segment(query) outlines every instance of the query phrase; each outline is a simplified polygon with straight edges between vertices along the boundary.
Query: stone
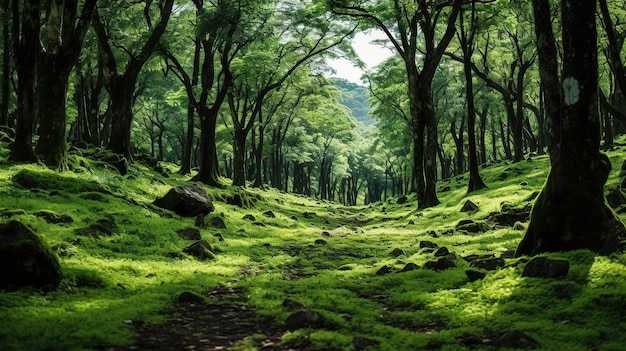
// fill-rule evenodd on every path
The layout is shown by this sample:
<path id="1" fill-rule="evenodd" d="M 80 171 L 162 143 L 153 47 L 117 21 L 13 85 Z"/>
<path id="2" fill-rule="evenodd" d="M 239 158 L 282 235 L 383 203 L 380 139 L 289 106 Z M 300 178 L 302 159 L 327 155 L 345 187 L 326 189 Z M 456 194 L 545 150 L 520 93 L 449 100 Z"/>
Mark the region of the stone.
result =
<path id="1" fill-rule="evenodd" d="M 441 257 L 436 261 L 429 261 L 425 263 L 424 267 L 435 271 L 445 270 L 451 268 L 456 267 L 456 263 L 452 260 L 449 259 L 445 257 Z"/>
<path id="2" fill-rule="evenodd" d="M 276 218 L 276 217 L 273 211 L 269 210 L 264 212 L 263 211 L 263 215 L 268 218 Z"/>
<path id="3" fill-rule="evenodd" d="M 486 275 L 486 273 L 475 270 L 469 269 L 471 270 L 466 270 L 465 273 L 471 283 L 475 281 L 484 279 Z"/>
<path id="4" fill-rule="evenodd" d="M 12 291 L 28 285 L 45 291 L 50 291 L 57 288 L 63 276 L 61 266 L 58 258 L 41 238 L 19 221 L 14 220 L 0 226 L 0 272 L 0 289 Z"/>
<path id="5" fill-rule="evenodd" d="M 302 310 L 306 309 L 305 305 L 300 302 L 286 298 L 286 299 L 283 300 L 282 305 L 284 308 L 290 311 Z"/>
<path id="6" fill-rule="evenodd" d="M 217 240 L 221 242 L 225 241 L 225 239 L 221 233 L 216 233 L 212 235 L 217 239 Z"/>
<path id="7" fill-rule="evenodd" d="M 515 249 L 509 249 L 501 253 L 500 258 L 515 258 Z"/>
<path id="8" fill-rule="evenodd" d="M 214 259 L 215 257 L 213 249 L 209 243 L 204 240 L 200 240 L 182 250 L 183 252 L 190 255 L 195 257 L 201 260 L 210 259 Z"/>
<path id="9" fill-rule="evenodd" d="M 226 225 L 224 221 L 221 217 L 212 217 L 210 220 L 210 226 L 214 227 L 212 228 L 222 229 L 226 229 Z"/>
<path id="10" fill-rule="evenodd" d="M 486 258 L 473 260 L 470 264 L 470 267 L 486 270 L 491 271 L 495 270 L 499 268 L 504 267 L 505 263 L 504 259 L 500 258 L 492 257 L 490 258 Z"/>
<path id="11" fill-rule="evenodd" d="M 445 247 L 442 247 L 435 251 L 434 256 L 437 257 L 441 257 L 446 256 L 450 254 L 449 249 Z"/>
<path id="12" fill-rule="evenodd" d="M 397 257 L 401 256 L 406 255 L 405 251 L 403 249 L 399 248 L 396 248 L 391 251 L 392 256 Z"/>
<path id="13" fill-rule="evenodd" d="M 535 257 L 527 263 L 522 273 L 522 277 L 549 278 L 556 278 L 566 276 L 569 270 L 569 262 L 566 260 L 551 259 L 546 257 Z"/>
<path id="14" fill-rule="evenodd" d="M 176 301 L 180 303 L 188 303 L 201 304 L 206 302 L 206 300 L 201 296 L 195 293 L 187 291 L 186 291 L 182 293 L 177 297 Z"/>
<path id="15" fill-rule="evenodd" d="M 419 247 L 422 248 L 436 248 L 439 246 L 435 243 L 430 241 L 422 240 L 421 242 L 420 240 Z"/>
<path id="16" fill-rule="evenodd" d="M 193 185 L 171 188 L 163 198 L 159 198 L 154 201 L 154 205 L 174 212 L 183 217 L 195 217 L 199 215 L 206 215 L 216 210 L 205 189 L 195 184 Z"/>
<path id="17" fill-rule="evenodd" d="M 407 196 L 405 195 L 403 195 L 398 198 L 396 203 L 401 205 L 406 203 L 408 200 Z"/>
<path id="18" fill-rule="evenodd" d="M 607 201 L 611 207 L 612 208 L 617 208 L 621 205 L 626 204 L 626 198 L 623 193 L 618 189 L 616 188 L 612 190 L 605 196 Z"/>
<path id="19" fill-rule="evenodd" d="M 468 233 L 483 233 L 489 230 L 489 226 L 484 222 L 476 222 L 472 220 L 466 219 L 467 220 L 462 220 L 456 225 L 455 229 L 458 231 L 464 231 Z"/>
<path id="20" fill-rule="evenodd" d="M 84 228 L 79 228 L 75 230 L 75 233 L 79 235 L 90 236 L 96 238 L 103 236 L 111 236 L 118 233 L 118 229 L 113 218 L 104 218 L 98 220 L 94 223 Z"/>
<path id="21" fill-rule="evenodd" d="M 327 245 L 327 241 L 323 239 L 316 239 L 314 243 L 317 245 Z"/>
<path id="22" fill-rule="evenodd" d="M 391 268 L 388 266 L 387 265 L 383 265 L 375 274 L 381 276 L 387 274 L 391 272 Z"/>
<path id="23" fill-rule="evenodd" d="M 306 309 L 299 311 L 295 312 L 288 316 L 285 322 L 285 328 L 291 331 L 304 328 L 310 328 L 317 329 L 322 328 L 325 324 L 325 318 L 320 314 L 314 311 Z"/>
<path id="24" fill-rule="evenodd" d="M 74 221 L 72 217 L 66 214 L 59 214 L 51 211 L 43 210 L 41 211 L 35 212 L 34 215 L 43 219 L 48 223 L 53 224 L 66 224 L 73 223 Z"/>
<path id="25" fill-rule="evenodd" d="M 250 221 L 256 221 L 256 219 L 254 215 L 250 214 L 247 214 L 243 216 L 242 219 Z"/>
<path id="26" fill-rule="evenodd" d="M 208 226 L 206 223 L 204 215 L 198 215 L 195 220 L 194 225 L 197 227 L 202 229 L 206 229 Z"/>
<path id="27" fill-rule="evenodd" d="M 518 207 L 514 207 L 506 203 L 502 204 L 500 212 L 496 212 L 490 213 L 486 219 L 486 221 L 492 225 L 496 226 L 500 226 L 513 227 L 516 223 L 521 222 L 529 222 L 532 205 L 530 204 Z"/>
<path id="28" fill-rule="evenodd" d="M 201 235 L 199 230 L 195 228 L 187 228 L 183 229 L 180 229 L 176 231 L 177 235 L 181 238 L 187 240 L 201 240 Z"/>
<path id="29" fill-rule="evenodd" d="M 470 200 L 468 198 L 464 204 L 461 209 L 460 212 L 475 212 L 479 210 L 479 207 L 474 203 Z"/>
<path id="30" fill-rule="evenodd" d="M 354 337 L 353 342 L 354 349 L 357 351 L 361 351 L 366 349 L 368 348 L 375 349 L 379 346 L 380 342 L 377 340 L 372 339 L 364 337 Z"/>
<path id="31" fill-rule="evenodd" d="M 406 272 L 418 269 L 420 267 L 414 263 L 410 262 L 404 266 L 400 272 Z"/>

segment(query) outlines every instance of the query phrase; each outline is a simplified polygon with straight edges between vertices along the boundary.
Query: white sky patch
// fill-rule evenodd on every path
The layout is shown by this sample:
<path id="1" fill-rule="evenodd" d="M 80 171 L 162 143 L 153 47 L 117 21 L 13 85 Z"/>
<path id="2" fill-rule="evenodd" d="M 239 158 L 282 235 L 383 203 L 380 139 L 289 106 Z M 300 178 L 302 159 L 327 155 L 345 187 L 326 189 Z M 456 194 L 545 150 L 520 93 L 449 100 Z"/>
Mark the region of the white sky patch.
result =
<path id="1" fill-rule="evenodd" d="M 366 65 L 366 69 L 371 69 L 394 54 L 393 51 L 380 45 L 374 44 L 372 42 L 379 39 L 387 39 L 386 35 L 381 30 L 368 30 L 370 31 L 357 33 L 353 39 L 352 44 L 357 54 Z M 365 72 L 361 69 L 354 66 L 353 63 L 346 59 L 329 60 L 328 64 L 337 72 L 329 75 L 331 77 L 343 78 L 351 82 L 358 84 L 362 84 L 361 77 Z"/>
<path id="2" fill-rule="evenodd" d="M 580 89 L 578 81 L 573 77 L 568 77 L 563 80 L 564 102 L 569 106 L 574 104 L 578 102 L 580 94 Z"/>

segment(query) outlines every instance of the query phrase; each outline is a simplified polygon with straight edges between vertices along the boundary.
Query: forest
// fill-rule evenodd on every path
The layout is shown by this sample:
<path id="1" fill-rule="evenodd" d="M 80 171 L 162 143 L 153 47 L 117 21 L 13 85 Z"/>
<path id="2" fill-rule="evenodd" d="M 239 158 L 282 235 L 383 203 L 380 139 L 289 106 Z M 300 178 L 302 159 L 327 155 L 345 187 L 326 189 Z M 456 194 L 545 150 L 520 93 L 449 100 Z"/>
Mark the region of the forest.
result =
<path id="1" fill-rule="evenodd" d="M 0 0 L 1 45 L 0 93 L 0 350 L 485 350 L 506 349 L 577 350 L 621 350 L 626 342 L 622 315 L 626 297 L 626 157 L 626 47 L 626 3 L 617 0 L 561 1 L 469 0 Z M 352 44 L 356 34 L 383 33 L 373 43 L 393 54 L 371 68 Z M 332 62 L 347 59 L 364 74 L 349 80 L 338 78 Z"/>

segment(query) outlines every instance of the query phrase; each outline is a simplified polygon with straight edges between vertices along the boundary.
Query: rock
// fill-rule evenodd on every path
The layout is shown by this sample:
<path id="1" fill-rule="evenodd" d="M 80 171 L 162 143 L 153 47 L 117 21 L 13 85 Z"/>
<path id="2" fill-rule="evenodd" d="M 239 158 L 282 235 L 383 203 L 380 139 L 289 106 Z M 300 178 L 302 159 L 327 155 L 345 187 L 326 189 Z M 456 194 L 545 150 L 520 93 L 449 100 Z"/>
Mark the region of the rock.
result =
<path id="1" fill-rule="evenodd" d="M 285 322 L 286 329 L 291 331 L 304 328 L 309 328 L 318 329 L 323 327 L 325 323 L 325 318 L 320 314 L 316 312 L 307 309 L 295 312 L 288 316 Z"/>
<path id="2" fill-rule="evenodd" d="M 187 228 L 183 229 L 180 229 L 176 231 L 177 235 L 181 238 L 187 240 L 201 240 L 201 235 L 199 230 L 195 228 Z"/>
<path id="3" fill-rule="evenodd" d="M 499 348 L 535 348 L 541 346 L 538 342 L 531 337 L 521 331 L 517 330 L 513 330 L 506 333 L 494 340 L 493 345 Z"/>
<path id="4" fill-rule="evenodd" d="M 401 205 L 406 203 L 408 199 L 406 195 L 403 195 L 398 198 L 396 203 Z"/>
<path id="5" fill-rule="evenodd" d="M 312 212 L 304 212 L 302 215 L 303 217 L 307 219 L 311 219 L 316 216 L 316 213 Z"/>
<path id="6" fill-rule="evenodd" d="M 195 217 L 199 215 L 206 215 L 214 211 L 215 208 L 211 200 L 205 190 L 196 184 L 188 186 L 176 187 L 169 190 L 167 194 L 162 198 L 157 199 L 153 202 L 157 206 L 166 209 L 171 210 L 181 216 L 186 217 Z"/>
<path id="7" fill-rule="evenodd" d="M 404 255 L 406 255 L 404 250 L 400 248 L 396 248 L 391 252 L 392 256 L 397 257 Z"/>
<path id="8" fill-rule="evenodd" d="M 504 203 L 501 207 L 501 211 L 499 212 L 490 213 L 486 219 L 487 222 L 495 226 L 503 226 L 512 227 L 518 222 L 529 222 L 531 210 L 533 205 L 529 204 L 519 207 L 512 207 L 511 205 Z"/>
<path id="9" fill-rule="evenodd" d="M 435 243 L 430 241 L 422 240 L 421 242 L 420 240 L 419 247 L 422 248 L 436 248 L 439 246 Z"/>
<path id="10" fill-rule="evenodd" d="M 327 244 L 326 240 L 322 239 L 316 239 L 314 243 L 317 245 L 327 245 Z"/>
<path id="11" fill-rule="evenodd" d="M 207 227 L 207 225 L 205 221 L 205 216 L 203 215 L 198 215 L 195 220 L 194 225 L 197 227 L 202 229 L 206 229 Z"/>
<path id="12" fill-rule="evenodd" d="M 450 254 L 449 249 L 445 247 L 442 247 L 438 249 L 434 254 L 435 257 L 441 257 L 446 256 Z"/>
<path id="13" fill-rule="evenodd" d="M 372 339 L 364 337 L 354 337 L 353 342 L 353 344 L 355 351 L 361 351 L 366 349 L 367 348 L 376 348 L 379 346 L 380 342 L 377 340 Z"/>
<path id="14" fill-rule="evenodd" d="M 469 269 L 471 270 L 466 270 L 465 273 L 471 283 L 475 281 L 484 279 L 486 275 L 484 272 L 482 272 L 475 270 L 473 270 Z"/>
<path id="15" fill-rule="evenodd" d="M 83 228 L 79 228 L 75 230 L 75 233 L 79 235 L 90 236 L 96 238 L 103 236 L 110 236 L 118 233 L 118 229 L 115 223 L 113 218 L 104 218 L 98 220 L 94 223 L 87 227 Z"/>
<path id="16" fill-rule="evenodd" d="M 474 212 L 479 210 L 479 207 L 474 203 L 470 200 L 468 198 L 464 204 L 461 209 L 460 212 Z"/>
<path id="17" fill-rule="evenodd" d="M 504 267 L 505 263 L 504 259 L 500 258 L 492 257 L 491 258 L 477 259 L 473 261 L 470 263 L 470 267 L 487 270 L 490 271 L 496 270 L 497 268 Z"/>
<path id="18" fill-rule="evenodd" d="M 462 220 L 456 225 L 455 229 L 458 231 L 464 231 L 470 233 L 481 233 L 485 232 L 489 230 L 489 226 L 484 222 L 476 222 L 472 220 L 466 219 L 467 220 Z"/>
<path id="19" fill-rule="evenodd" d="M 186 291 L 182 293 L 177 297 L 176 301 L 180 303 L 193 303 L 200 304 L 205 303 L 205 298 L 195 293 L 187 291 Z"/>
<path id="20" fill-rule="evenodd" d="M 263 215 L 266 217 L 271 218 L 276 218 L 275 213 L 274 215 L 273 211 L 269 210 L 264 212 L 263 211 Z"/>
<path id="21" fill-rule="evenodd" d="M 213 249 L 209 243 L 204 240 L 200 240 L 182 250 L 183 252 L 190 255 L 195 257 L 201 260 L 210 259 L 214 259 L 215 257 Z"/>
<path id="22" fill-rule="evenodd" d="M 520 184 L 520 186 L 528 186 L 529 183 L 526 181 L 522 181 Z"/>
<path id="23" fill-rule="evenodd" d="M 323 230 L 322 235 L 326 237 L 331 237 L 331 236 L 330 232 L 326 231 L 324 231 Z"/>
<path id="24" fill-rule="evenodd" d="M 210 220 L 210 224 L 213 228 L 222 229 L 226 229 L 226 226 L 224 220 L 220 217 L 212 217 Z"/>
<path id="25" fill-rule="evenodd" d="M 623 193 L 618 189 L 616 188 L 612 190 L 606 195 L 606 199 L 610 206 L 615 209 L 622 205 L 626 203 L 626 198 Z"/>
<path id="26" fill-rule="evenodd" d="M 213 235 L 218 241 L 222 242 L 225 241 L 225 240 L 222 234 L 218 233 L 216 233 Z"/>
<path id="27" fill-rule="evenodd" d="M 300 310 L 304 310 L 306 309 L 305 305 L 297 301 L 293 300 L 287 298 L 283 300 L 282 305 L 285 309 L 292 311 Z"/>
<path id="28" fill-rule="evenodd" d="M 254 215 L 250 214 L 247 214 L 243 216 L 242 219 L 252 221 L 256 221 L 256 219 Z"/>
<path id="29" fill-rule="evenodd" d="M 430 237 L 437 238 L 438 236 L 439 235 L 435 232 L 437 231 L 431 230 L 427 232 L 427 235 L 432 236 Z"/>
<path id="30" fill-rule="evenodd" d="M 383 265 L 375 274 L 381 276 L 387 274 L 391 272 L 391 268 L 388 266 L 387 265 Z"/>
<path id="31" fill-rule="evenodd" d="M 25 286 L 30 286 L 47 291 L 56 289 L 63 276 L 59 260 L 49 247 L 33 232 L 19 221 L 14 220 L 0 226 L 0 272 L 0 289 L 13 291 Z"/>
<path id="32" fill-rule="evenodd" d="M 414 263 L 409 262 L 404 266 L 400 272 L 406 272 L 418 269 L 420 267 Z"/>
<path id="33" fill-rule="evenodd" d="M 552 259 L 545 257 L 535 257 L 528 262 L 525 267 L 522 273 L 522 277 L 551 278 L 556 278 L 564 276 L 568 274 L 569 268 L 569 262 L 566 260 L 560 260 Z"/>
<path id="34" fill-rule="evenodd" d="M 425 263 L 424 267 L 431 270 L 438 271 L 456 267 L 456 263 L 452 260 L 451 260 L 446 257 L 441 257 L 443 258 L 440 258 L 436 261 L 429 261 Z"/>
<path id="35" fill-rule="evenodd" d="M 415 221 L 413 220 L 409 220 L 407 224 L 410 225 L 414 225 L 415 223 Z"/>
<path id="36" fill-rule="evenodd" d="M 73 223 L 74 221 L 72 217 L 66 214 L 59 214 L 51 211 L 43 210 L 35 213 L 33 214 L 36 216 L 44 219 L 47 223 L 54 224 L 66 224 Z"/>
<path id="37" fill-rule="evenodd" d="M 514 258 L 516 250 L 514 249 L 510 249 L 501 253 L 500 258 Z"/>

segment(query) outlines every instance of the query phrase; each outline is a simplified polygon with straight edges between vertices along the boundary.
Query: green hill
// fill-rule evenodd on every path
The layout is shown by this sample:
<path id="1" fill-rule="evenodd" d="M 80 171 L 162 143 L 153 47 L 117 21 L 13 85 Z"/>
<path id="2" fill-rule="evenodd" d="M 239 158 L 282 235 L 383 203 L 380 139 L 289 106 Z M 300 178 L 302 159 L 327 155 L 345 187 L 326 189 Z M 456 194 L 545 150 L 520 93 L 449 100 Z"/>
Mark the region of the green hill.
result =
<path id="1" fill-rule="evenodd" d="M 47 294 L 31 289 L 0 293 L 0 350 L 125 350 L 143 340 L 177 339 L 180 344 L 169 349 L 201 349 L 216 342 L 216 333 L 210 329 L 208 311 L 217 311 L 216 324 L 234 323 L 248 315 L 240 324 L 250 334 L 231 337 L 226 341 L 231 350 L 275 349 L 342 350 L 478 350 L 530 348 L 545 350 L 620 350 L 626 343 L 623 309 L 626 302 L 626 254 L 598 257 L 587 251 L 551 254 L 545 256 L 569 261 L 568 275 L 558 278 L 521 277 L 529 258 L 503 258 L 520 242 L 527 224 L 522 217 L 547 176 L 548 160 L 544 156 L 515 164 L 501 163 L 480 170 L 489 188 L 466 196 L 466 175 L 438 183 L 441 206 L 417 212 L 413 195 L 365 207 L 347 207 L 271 190 L 224 188 L 206 188 L 217 210 L 207 216 L 206 223 L 224 222 L 226 229 L 210 225 L 199 233 L 214 248 L 215 258 L 202 261 L 183 252 L 192 242 L 177 235 L 178 230 L 195 228 L 195 218 L 184 218 L 151 204 L 174 186 L 190 184 L 189 178 L 167 170 L 161 174 L 137 162 L 124 177 L 104 163 L 75 154 L 70 156 L 72 171 L 59 174 L 35 165 L 19 165 L 6 161 L 6 151 L 0 153 L 0 217 L 22 221 L 45 239 L 60 258 L 65 276 L 58 289 Z M 610 153 L 614 168 L 606 188 L 615 188 L 621 181 L 619 173 L 624 147 Z M 48 223 L 40 211 L 71 217 L 72 222 Z M 16 174 L 42 180 L 29 189 L 15 183 Z M 115 231 L 84 230 L 104 220 L 114 224 Z M 460 212 L 467 199 L 479 206 L 477 211 Z M 229 204 L 236 195 L 244 199 L 244 207 Z M 170 334 L 156 331 L 169 326 Z M 299 311 L 310 311 L 308 320 Z M 164 340 L 159 349 L 168 349 Z"/>

